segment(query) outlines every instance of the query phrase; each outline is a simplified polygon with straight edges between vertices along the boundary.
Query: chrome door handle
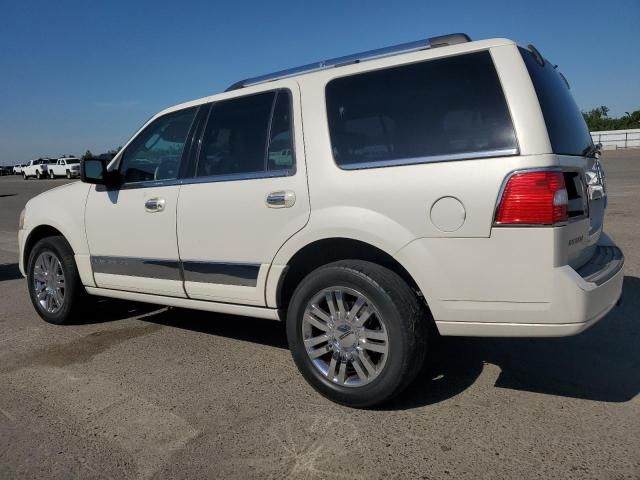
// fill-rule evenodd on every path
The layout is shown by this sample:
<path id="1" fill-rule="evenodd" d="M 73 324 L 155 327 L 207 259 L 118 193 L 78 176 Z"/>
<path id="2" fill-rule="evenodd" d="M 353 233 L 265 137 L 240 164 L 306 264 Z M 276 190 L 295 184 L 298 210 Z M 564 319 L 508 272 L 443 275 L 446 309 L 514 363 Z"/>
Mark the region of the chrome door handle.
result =
<path id="1" fill-rule="evenodd" d="M 277 191 L 269 193 L 266 199 L 267 206 L 271 208 L 285 208 L 292 207 L 295 203 L 296 197 L 294 191 Z"/>
<path id="2" fill-rule="evenodd" d="M 164 210 L 165 206 L 165 200 L 162 198 L 152 198 L 145 201 L 145 210 L 152 213 L 155 212 L 159 212 Z"/>

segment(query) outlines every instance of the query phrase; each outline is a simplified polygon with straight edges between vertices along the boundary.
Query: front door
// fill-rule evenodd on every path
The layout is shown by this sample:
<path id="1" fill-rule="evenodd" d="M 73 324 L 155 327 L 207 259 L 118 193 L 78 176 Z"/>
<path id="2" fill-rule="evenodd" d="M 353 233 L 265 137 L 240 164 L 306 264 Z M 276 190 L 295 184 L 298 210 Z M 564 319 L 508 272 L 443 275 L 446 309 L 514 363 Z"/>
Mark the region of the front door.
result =
<path id="1" fill-rule="evenodd" d="M 144 128 L 126 148 L 119 161 L 119 170 L 125 182 L 120 189 L 112 190 L 99 186 L 92 188 L 88 197 L 85 214 L 86 230 L 95 282 L 98 287 L 162 295 L 185 297 L 179 261 L 176 233 L 176 211 L 179 189 L 176 181 L 197 108 L 189 108 L 162 116 Z"/>
<path id="2" fill-rule="evenodd" d="M 265 284 L 269 267 L 279 248 L 307 222 L 310 210 L 307 186 L 301 125 L 300 98 L 297 83 L 290 81 L 281 83 L 285 88 L 247 95 L 217 102 L 212 105 L 205 126 L 192 180 L 184 179 L 178 203 L 178 243 L 184 274 L 186 292 L 190 298 L 261 306 L 265 305 Z"/>

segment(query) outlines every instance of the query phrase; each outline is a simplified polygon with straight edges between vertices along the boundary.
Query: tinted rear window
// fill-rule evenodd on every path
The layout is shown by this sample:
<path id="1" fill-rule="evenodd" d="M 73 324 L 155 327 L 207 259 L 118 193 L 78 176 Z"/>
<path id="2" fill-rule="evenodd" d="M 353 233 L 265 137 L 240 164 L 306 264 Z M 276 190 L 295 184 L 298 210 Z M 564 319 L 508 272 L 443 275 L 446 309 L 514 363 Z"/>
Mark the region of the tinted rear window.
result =
<path id="1" fill-rule="evenodd" d="M 336 163 L 343 168 L 361 168 L 462 158 L 475 158 L 518 153 L 516 137 L 498 77 L 489 52 L 485 51 L 364 73 L 332 80 L 326 87 L 328 119 L 333 153 Z"/>
<path id="2" fill-rule="evenodd" d="M 534 86 L 546 124 L 553 152 L 557 154 L 576 155 L 584 155 L 592 145 L 592 140 L 588 129 L 581 112 L 576 103 L 565 80 L 554 66 L 546 60 L 542 66 L 529 50 L 519 48 Z"/>

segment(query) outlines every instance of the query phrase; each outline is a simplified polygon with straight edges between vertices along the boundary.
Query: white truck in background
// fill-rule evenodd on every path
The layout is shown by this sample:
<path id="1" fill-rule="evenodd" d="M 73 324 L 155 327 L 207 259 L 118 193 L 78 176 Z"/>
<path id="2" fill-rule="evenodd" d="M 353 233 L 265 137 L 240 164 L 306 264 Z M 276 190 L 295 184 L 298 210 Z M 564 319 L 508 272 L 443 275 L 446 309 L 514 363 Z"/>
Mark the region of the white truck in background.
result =
<path id="1" fill-rule="evenodd" d="M 50 163 L 55 163 L 55 160 L 49 159 L 38 159 L 29 161 L 27 165 L 22 168 L 22 174 L 24 179 L 27 180 L 31 177 L 34 177 L 38 179 L 45 178 L 48 174 L 48 170 L 52 164 Z"/>
<path id="2" fill-rule="evenodd" d="M 61 176 L 65 176 L 69 179 L 79 177 L 80 171 L 80 159 L 75 157 L 63 157 L 58 159 L 48 166 L 48 174 L 51 179 Z"/>

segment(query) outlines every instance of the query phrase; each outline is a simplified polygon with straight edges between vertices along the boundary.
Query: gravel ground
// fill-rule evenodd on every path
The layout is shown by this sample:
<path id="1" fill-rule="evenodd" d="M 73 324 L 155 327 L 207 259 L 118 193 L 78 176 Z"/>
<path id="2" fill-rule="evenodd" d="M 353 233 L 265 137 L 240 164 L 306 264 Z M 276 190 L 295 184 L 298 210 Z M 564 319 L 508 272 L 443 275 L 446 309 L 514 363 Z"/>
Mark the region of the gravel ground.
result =
<path id="1" fill-rule="evenodd" d="M 316 394 L 299 375 L 289 355 L 282 325 L 273 322 L 106 300 L 79 325 L 58 328 L 40 321 L 28 299 L 26 283 L 18 273 L 16 232 L 18 212 L 31 196 L 66 181 L 24 181 L 18 177 L 0 177 L 0 478 L 276 478 L 505 478 L 640 479 L 640 211 L 640 150 L 609 152 L 603 158 L 611 195 L 605 228 L 626 252 L 624 303 L 589 331 L 577 337 L 554 339 L 443 339 L 431 365 L 400 399 L 380 410 L 360 411 L 337 406 Z"/>

